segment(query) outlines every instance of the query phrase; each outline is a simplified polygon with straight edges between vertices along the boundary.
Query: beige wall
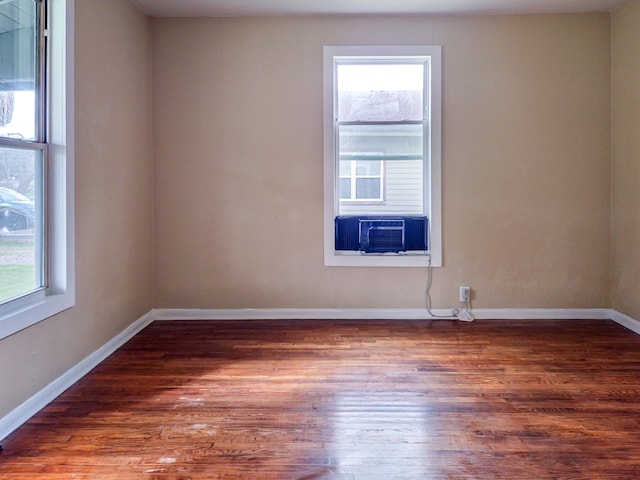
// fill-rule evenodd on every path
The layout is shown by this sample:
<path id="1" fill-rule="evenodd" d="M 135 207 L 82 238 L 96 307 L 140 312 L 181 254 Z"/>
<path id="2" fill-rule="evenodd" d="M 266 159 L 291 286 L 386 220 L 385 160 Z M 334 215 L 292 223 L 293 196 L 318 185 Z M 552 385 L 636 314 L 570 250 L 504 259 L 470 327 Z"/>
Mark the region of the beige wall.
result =
<path id="1" fill-rule="evenodd" d="M 474 308 L 584 308 L 609 306 L 608 282 L 610 167 L 610 22 L 607 14 L 579 15 L 454 17 L 344 17 L 298 18 L 160 19 L 153 20 L 156 280 L 156 307 L 220 308 L 267 307 L 314 308 L 423 308 L 426 270 L 324 267 L 322 248 L 322 46 L 329 44 L 443 44 L 444 77 L 443 197 L 444 267 L 435 271 L 432 295 L 434 307 L 457 306 L 457 285 L 466 282 L 474 289 Z"/>
<path id="2" fill-rule="evenodd" d="M 81 0 L 76 2 L 76 92 L 76 143 L 76 280 L 76 307 L 0 341 L 0 418 L 115 336 L 152 307 L 151 206 L 152 188 L 150 21 L 126 0 Z"/>
<path id="3" fill-rule="evenodd" d="M 612 89 L 612 233 L 611 280 L 611 294 L 612 308 L 636 319 L 640 319 L 640 145 L 640 0 L 633 0 L 612 14 Z"/>

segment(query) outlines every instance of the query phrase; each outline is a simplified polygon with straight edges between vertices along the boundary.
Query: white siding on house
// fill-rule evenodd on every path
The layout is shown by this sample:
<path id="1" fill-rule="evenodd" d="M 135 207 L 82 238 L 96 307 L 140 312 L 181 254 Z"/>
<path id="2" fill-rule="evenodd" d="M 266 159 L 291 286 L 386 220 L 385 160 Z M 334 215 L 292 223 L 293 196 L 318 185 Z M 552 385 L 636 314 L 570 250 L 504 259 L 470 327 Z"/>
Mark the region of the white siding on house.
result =
<path id="1" fill-rule="evenodd" d="M 423 215 L 423 160 L 390 160 L 385 162 L 384 169 L 384 202 L 369 203 L 363 202 L 340 202 L 339 215 Z"/>

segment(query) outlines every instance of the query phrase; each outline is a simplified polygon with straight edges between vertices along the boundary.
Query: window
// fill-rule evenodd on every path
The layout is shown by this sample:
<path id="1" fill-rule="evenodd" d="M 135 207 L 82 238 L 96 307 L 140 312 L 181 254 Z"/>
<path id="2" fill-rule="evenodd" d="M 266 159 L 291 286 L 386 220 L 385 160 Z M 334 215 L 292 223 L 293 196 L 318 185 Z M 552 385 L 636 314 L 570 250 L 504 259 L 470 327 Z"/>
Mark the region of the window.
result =
<path id="1" fill-rule="evenodd" d="M 39 53 L 44 42 L 43 4 L 32 0 L 14 0 L 0 4 L 0 15 L 8 20 L 0 25 L 0 42 L 2 54 L 0 58 L 0 304 L 46 287 L 44 217 L 44 169 L 46 162 L 46 133 L 44 127 L 44 62 Z"/>
<path id="2" fill-rule="evenodd" d="M 5 0 L 0 3 L 0 16 L 4 19 L 0 24 L 0 339 L 69 307 L 74 304 L 72 194 L 73 184 L 71 102 L 72 58 L 70 40 L 74 39 L 67 20 L 71 18 L 72 0 Z"/>
<path id="3" fill-rule="evenodd" d="M 383 201 L 383 161 L 369 161 L 348 160 L 339 162 L 339 196 L 341 203 L 350 201 L 365 202 L 370 203 Z"/>
<path id="4" fill-rule="evenodd" d="M 440 172 L 441 50 L 439 46 L 355 47 L 332 46 L 324 48 L 325 252 L 325 265 L 340 266 L 425 266 L 430 260 L 433 266 L 441 265 L 440 212 Z"/>

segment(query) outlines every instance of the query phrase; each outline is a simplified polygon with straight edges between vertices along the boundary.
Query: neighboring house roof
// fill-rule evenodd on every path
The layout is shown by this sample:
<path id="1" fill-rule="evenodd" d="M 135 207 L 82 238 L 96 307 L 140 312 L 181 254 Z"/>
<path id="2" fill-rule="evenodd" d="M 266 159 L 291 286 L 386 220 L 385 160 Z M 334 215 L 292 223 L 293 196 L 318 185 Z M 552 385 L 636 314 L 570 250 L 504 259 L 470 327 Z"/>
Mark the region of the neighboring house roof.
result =
<path id="1" fill-rule="evenodd" d="M 392 121 L 423 120 L 422 108 L 423 102 L 421 91 L 401 90 L 403 91 L 352 91 L 340 92 L 338 102 L 338 117 L 340 121 Z"/>

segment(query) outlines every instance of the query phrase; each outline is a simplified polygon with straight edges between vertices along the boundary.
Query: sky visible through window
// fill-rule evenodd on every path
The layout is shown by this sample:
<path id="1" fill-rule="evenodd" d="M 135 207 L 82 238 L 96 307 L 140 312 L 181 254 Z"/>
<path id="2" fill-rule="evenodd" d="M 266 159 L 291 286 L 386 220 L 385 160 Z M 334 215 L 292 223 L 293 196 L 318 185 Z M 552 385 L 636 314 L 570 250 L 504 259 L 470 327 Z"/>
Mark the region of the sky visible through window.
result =
<path id="1" fill-rule="evenodd" d="M 13 114 L 10 122 L 6 125 L 0 127 L 0 135 L 9 138 L 16 138 L 31 140 L 35 139 L 35 119 L 34 115 L 35 107 L 35 91 L 13 91 L 14 103 Z"/>
<path id="2" fill-rule="evenodd" d="M 346 65 L 338 65 L 338 91 L 418 91 L 423 90 L 424 80 L 424 66 L 420 64 L 363 64 L 359 65 L 351 64 Z"/>

